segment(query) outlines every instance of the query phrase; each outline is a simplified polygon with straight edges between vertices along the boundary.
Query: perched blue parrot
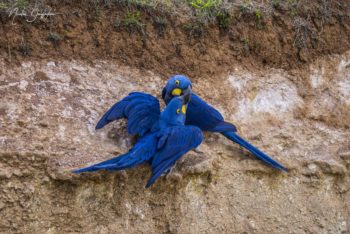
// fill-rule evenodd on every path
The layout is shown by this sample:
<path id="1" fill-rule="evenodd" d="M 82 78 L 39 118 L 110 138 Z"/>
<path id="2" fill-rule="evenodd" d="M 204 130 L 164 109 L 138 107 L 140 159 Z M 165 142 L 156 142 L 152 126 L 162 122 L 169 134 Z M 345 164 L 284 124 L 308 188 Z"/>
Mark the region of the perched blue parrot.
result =
<path id="1" fill-rule="evenodd" d="M 101 128 L 111 121 L 123 118 L 128 118 L 128 132 L 131 134 L 138 134 L 140 137 L 132 149 L 127 153 L 91 166 L 73 171 L 76 173 L 97 171 L 103 169 L 112 171 L 130 168 L 146 162 L 151 163 L 152 175 L 147 184 L 146 188 L 152 185 L 158 177 L 169 170 L 181 156 L 200 145 L 203 139 L 203 134 L 199 127 L 193 126 L 185 126 L 186 109 L 189 99 L 189 95 L 173 98 L 161 113 L 160 108 L 159 101 L 154 97 L 148 94 L 138 92 L 130 93 L 130 94 L 119 102 L 112 106 L 104 115 L 98 123 L 96 128 Z"/>
<path id="2" fill-rule="evenodd" d="M 232 124 L 224 121 L 224 119 L 220 112 L 200 98 L 199 96 L 192 92 L 192 86 L 190 80 L 186 76 L 182 75 L 175 75 L 170 78 L 165 86 L 162 91 L 162 97 L 166 104 L 168 105 L 174 97 L 191 94 L 191 98 L 187 108 L 186 119 L 186 125 L 191 125 L 199 127 L 202 131 L 219 132 L 227 138 L 245 148 L 257 157 L 274 168 L 282 170 L 287 172 L 288 170 L 283 166 L 261 151 L 245 140 L 236 133 L 237 131 L 236 127 Z"/>

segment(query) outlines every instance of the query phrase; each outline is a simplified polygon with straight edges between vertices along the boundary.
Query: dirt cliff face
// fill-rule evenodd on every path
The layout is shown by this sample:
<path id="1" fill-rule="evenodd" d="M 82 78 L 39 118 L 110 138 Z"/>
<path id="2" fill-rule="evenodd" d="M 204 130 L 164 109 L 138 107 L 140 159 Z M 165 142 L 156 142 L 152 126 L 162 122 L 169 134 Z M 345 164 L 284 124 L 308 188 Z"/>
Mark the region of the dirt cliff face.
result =
<path id="1" fill-rule="evenodd" d="M 60 21 L 65 16 L 57 16 L 49 29 L 38 22 L 32 24 L 21 21 L 15 26 L 4 16 L 0 30 L 7 37 L 1 37 L 0 84 L 0 188 L 0 233 L 271 233 L 348 233 L 350 224 L 350 57 L 348 22 L 338 23 L 336 16 L 344 15 L 340 8 L 331 8 L 330 23 L 311 15 L 308 19 L 314 26 L 321 44 L 314 44 L 308 37 L 303 48 L 293 47 L 294 33 L 292 16 L 282 8 L 276 11 L 275 16 L 262 22 L 268 33 L 256 28 L 254 17 L 244 16 L 222 37 L 220 30 L 208 27 L 209 34 L 188 41 L 187 35 L 179 25 L 171 25 L 164 38 L 158 39 L 150 24 L 145 25 L 148 33 L 147 45 L 142 45 L 142 36 L 124 31 L 108 32 L 107 10 L 102 10 L 98 22 L 86 17 L 88 9 L 66 16 L 66 26 Z M 135 140 L 125 132 L 125 121 L 115 122 L 96 132 L 94 128 L 100 116 L 114 103 L 132 91 L 145 91 L 160 98 L 160 93 L 170 73 L 184 72 L 192 78 L 194 91 L 221 111 L 226 120 L 235 124 L 242 136 L 290 169 L 289 174 L 275 171 L 220 135 L 207 133 L 198 152 L 190 152 L 178 162 L 173 172 L 167 178 L 161 178 L 149 189 L 143 188 L 150 175 L 150 169 L 145 165 L 130 170 L 112 173 L 102 172 L 74 176 L 70 170 L 97 162 L 127 151 Z M 55 45 L 45 39 L 46 30 L 66 30 L 65 36 Z M 16 47 L 21 38 L 20 33 L 24 27 L 25 43 L 31 44 L 30 55 L 23 56 L 23 47 Z M 236 32 L 261 40 L 259 51 L 252 41 L 242 41 L 232 36 Z M 76 9 L 78 5 L 66 3 L 61 5 L 55 3 L 59 10 Z M 276 41 L 272 39 L 285 32 L 286 37 Z M 115 15 L 123 9 L 117 5 Z M 313 7 L 305 4 L 305 12 Z M 144 18 L 151 17 L 144 12 Z M 200 50 L 204 45 L 206 52 Z"/>
<path id="2" fill-rule="evenodd" d="M 159 95 L 165 80 L 152 73 L 141 73 L 134 69 L 102 61 L 89 64 L 79 61 L 56 61 L 24 62 L 19 66 L 6 69 L 6 64 L 2 63 L 1 84 L 2 93 L 1 116 L 1 232 L 57 233 L 62 232 L 162 232 L 192 233 L 207 232 L 321 232 L 344 233 L 348 230 L 349 216 L 349 159 L 350 155 L 349 134 L 349 73 L 350 55 L 345 55 L 323 58 L 311 65 L 309 77 L 311 97 L 303 98 L 299 95 L 299 86 L 292 81 L 296 78 L 286 71 L 273 69 L 253 72 L 237 65 L 231 74 L 221 78 L 220 82 L 201 80 L 193 84 L 194 90 L 220 109 L 226 118 L 239 126 L 239 132 L 256 145 L 290 168 L 290 174 L 275 171 L 249 156 L 238 147 L 217 134 L 207 134 L 205 142 L 200 148 L 203 154 L 193 152 L 186 155 L 169 179 L 161 179 L 149 190 L 143 189 L 150 172 L 148 166 L 140 167 L 124 172 L 110 173 L 104 172 L 78 176 L 72 175 L 69 170 L 99 161 L 125 151 L 132 145 L 132 139 L 126 135 L 123 123 L 115 123 L 97 132 L 93 128 L 100 116 L 108 107 L 131 91 L 137 90 Z M 333 114 L 338 110 L 341 115 Z"/>

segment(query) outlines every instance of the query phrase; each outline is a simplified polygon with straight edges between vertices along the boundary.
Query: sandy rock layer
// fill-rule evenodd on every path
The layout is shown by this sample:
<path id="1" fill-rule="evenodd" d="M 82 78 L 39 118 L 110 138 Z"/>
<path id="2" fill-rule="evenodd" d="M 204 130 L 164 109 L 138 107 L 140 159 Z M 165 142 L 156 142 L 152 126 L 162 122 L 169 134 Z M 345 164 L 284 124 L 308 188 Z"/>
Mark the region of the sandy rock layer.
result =
<path id="1" fill-rule="evenodd" d="M 2 99 L 0 106 L 0 233 L 152 233 L 156 232 L 191 233 L 348 233 L 350 225 L 350 184 L 349 177 L 350 155 L 350 53 L 320 58 L 302 72 L 296 73 L 276 69 L 254 70 L 241 66 L 232 67 L 231 72 L 220 78 L 196 79 L 193 85 L 196 92 L 218 108 L 227 120 L 236 124 L 241 135 L 265 151 L 290 169 L 290 173 L 281 173 L 266 166 L 246 152 L 217 134 L 205 134 L 205 141 L 199 149 L 203 153 L 191 152 L 179 162 L 174 172 L 167 178 L 161 178 L 151 189 L 145 190 L 144 186 L 150 174 L 148 166 L 141 166 L 131 170 L 114 173 L 103 172 L 78 176 L 70 174 L 69 170 L 103 160 L 128 150 L 133 142 L 133 138 L 125 133 L 125 122 L 114 123 L 102 130 L 96 132 L 93 127 L 103 112 L 116 101 L 132 91 L 144 91 L 159 97 L 161 89 L 167 78 L 158 76 L 152 73 L 119 66 L 107 61 L 86 62 L 61 60 L 57 61 L 24 62 L 16 67 L 0 61 L 0 92 Z M 307 80 L 299 83 L 300 73 Z"/>

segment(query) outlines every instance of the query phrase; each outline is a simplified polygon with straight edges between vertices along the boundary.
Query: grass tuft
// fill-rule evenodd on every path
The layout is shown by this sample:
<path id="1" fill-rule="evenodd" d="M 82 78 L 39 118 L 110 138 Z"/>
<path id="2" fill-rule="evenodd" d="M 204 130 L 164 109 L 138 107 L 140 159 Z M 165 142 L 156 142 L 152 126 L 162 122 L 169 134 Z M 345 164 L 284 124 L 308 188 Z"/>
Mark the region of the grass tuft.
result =
<path id="1" fill-rule="evenodd" d="M 204 34 L 204 26 L 202 22 L 198 21 L 194 21 L 194 22 L 187 23 L 183 25 L 183 29 L 187 34 L 190 39 L 196 39 L 201 38 Z"/>
<path id="2" fill-rule="evenodd" d="M 272 0 L 271 3 L 273 7 L 277 9 L 278 8 L 281 6 L 281 0 Z"/>
<path id="3" fill-rule="evenodd" d="M 168 20 L 164 17 L 156 17 L 154 21 L 154 26 L 157 31 L 158 36 L 160 37 L 164 37 L 165 32 L 168 25 Z"/>
<path id="4" fill-rule="evenodd" d="M 250 43 L 249 38 L 245 37 L 241 39 L 242 45 L 243 45 L 243 49 L 247 52 L 249 52 L 250 48 L 249 43 Z"/>
<path id="5" fill-rule="evenodd" d="M 131 33 L 137 31 L 139 32 L 143 32 L 143 28 L 144 26 L 142 23 L 141 19 L 141 15 L 139 11 L 135 12 L 128 12 L 122 21 L 123 26 L 126 27 L 130 34 Z"/>
<path id="6" fill-rule="evenodd" d="M 227 12 L 223 10 L 222 10 L 218 12 L 217 11 L 216 17 L 217 23 L 220 30 L 226 31 L 229 27 L 230 23 L 232 22 L 232 18 L 230 14 Z"/>
<path id="7" fill-rule="evenodd" d="M 216 8 L 221 4 L 221 0 L 188 0 L 188 4 L 192 7 L 197 10 L 205 11 L 209 11 L 214 9 Z"/>
<path id="8" fill-rule="evenodd" d="M 222 4 L 222 0 L 187 0 L 188 5 L 190 6 L 197 21 L 199 21 L 203 23 L 203 24 L 207 24 L 209 22 L 215 22 L 216 14 L 219 10 L 219 9 Z"/>
<path id="9" fill-rule="evenodd" d="M 256 9 L 255 12 L 256 26 L 258 29 L 262 29 L 262 13 L 260 9 Z"/>
<path id="10" fill-rule="evenodd" d="M 244 1 L 246 2 L 243 2 L 240 6 L 240 12 L 243 14 L 247 14 L 251 12 L 252 10 L 252 6 L 250 2 Z"/>
<path id="11" fill-rule="evenodd" d="M 18 8 L 22 10 L 23 9 L 25 9 L 29 4 L 30 3 L 26 0 L 16 0 L 15 3 L 15 4 Z"/>
<path id="12" fill-rule="evenodd" d="M 113 25 L 116 30 L 121 30 L 119 29 L 124 28 L 130 33 L 138 32 L 143 34 L 144 35 L 145 35 L 144 30 L 144 24 L 142 23 L 141 14 L 139 11 L 134 11 L 136 12 L 127 12 L 125 16 L 122 19 L 118 18 L 115 21 Z"/>
<path id="13" fill-rule="evenodd" d="M 53 42 L 51 43 L 55 46 L 59 46 L 58 45 L 61 40 L 61 36 L 57 33 L 53 32 L 50 32 L 47 38 L 48 41 Z"/>

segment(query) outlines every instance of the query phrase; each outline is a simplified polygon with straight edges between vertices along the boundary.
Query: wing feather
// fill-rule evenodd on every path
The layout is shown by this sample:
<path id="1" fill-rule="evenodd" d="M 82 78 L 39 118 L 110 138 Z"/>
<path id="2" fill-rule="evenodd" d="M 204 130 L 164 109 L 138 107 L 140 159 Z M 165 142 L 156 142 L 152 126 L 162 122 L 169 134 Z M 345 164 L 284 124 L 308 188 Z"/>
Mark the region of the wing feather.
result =
<path id="1" fill-rule="evenodd" d="M 101 118 L 96 126 L 96 129 L 100 129 L 110 122 L 123 118 L 128 119 L 128 132 L 131 134 L 136 134 L 143 135 L 149 131 L 158 120 L 160 115 L 160 105 L 158 100 L 153 96 L 145 93 L 139 92 L 132 92 L 127 96 L 120 101 L 113 105 Z"/>
<path id="2" fill-rule="evenodd" d="M 146 186 L 147 188 L 154 183 L 157 178 L 167 170 L 173 166 L 179 158 L 181 158 L 184 154 L 200 145 L 203 139 L 203 134 L 201 130 L 197 127 L 193 126 L 178 126 L 174 127 L 168 128 L 166 132 L 161 136 L 158 142 L 158 146 L 159 148 L 152 161 L 152 175 Z"/>

